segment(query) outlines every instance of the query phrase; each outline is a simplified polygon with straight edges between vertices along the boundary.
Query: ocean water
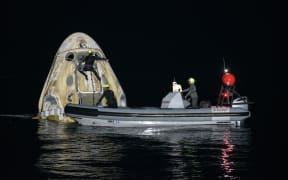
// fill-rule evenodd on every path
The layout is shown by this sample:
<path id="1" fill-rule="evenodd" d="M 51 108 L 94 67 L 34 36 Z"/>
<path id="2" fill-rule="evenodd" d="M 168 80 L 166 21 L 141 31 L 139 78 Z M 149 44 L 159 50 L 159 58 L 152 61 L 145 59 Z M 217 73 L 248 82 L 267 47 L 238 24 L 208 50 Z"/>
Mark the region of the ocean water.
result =
<path id="1" fill-rule="evenodd" d="M 95 179 L 250 179 L 257 177 L 256 170 L 257 165 L 256 160 L 255 143 L 253 139 L 253 133 L 250 127 L 236 127 L 228 125 L 199 126 L 164 128 L 113 128 L 82 126 L 76 124 L 70 124 L 58 123 L 44 120 L 40 121 L 32 120 L 30 115 L 23 115 L 0 117 L 6 127 L 2 129 L 7 141 L 1 141 L 6 149 L 3 153 L 6 167 L 5 172 L 5 177 L 11 177 L 15 175 L 31 176 L 34 179 L 84 179 L 88 178 Z"/>

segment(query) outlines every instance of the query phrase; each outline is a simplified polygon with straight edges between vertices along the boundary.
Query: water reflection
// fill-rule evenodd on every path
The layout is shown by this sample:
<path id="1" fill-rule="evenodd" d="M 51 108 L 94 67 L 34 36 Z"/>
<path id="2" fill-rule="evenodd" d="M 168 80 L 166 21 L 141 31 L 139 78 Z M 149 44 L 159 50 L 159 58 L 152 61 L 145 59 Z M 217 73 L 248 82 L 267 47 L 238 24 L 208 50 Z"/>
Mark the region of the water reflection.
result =
<path id="1" fill-rule="evenodd" d="M 108 174 L 117 176 L 118 171 L 117 167 L 113 168 L 112 164 L 119 161 L 121 155 L 116 152 L 121 148 L 108 138 L 104 136 L 95 136 L 95 133 L 90 133 L 84 129 L 78 129 L 77 126 L 70 126 L 66 124 L 60 124 L 46 121 L 39 129 L 40 138 L 43 143 L 42 150 L 42 154 L 38 165 L 42 171 L 52 177 L 91 177 L 97 177 L 97 175 L 104 175 Z"/>
<path id="2" fill-rule="evenodd" d="M 231 176 L 233 169 L 233 163 L 230 158 L 231 155 L 234 148 L 234 144 L 233 146 L 230 142 L 230 132 L 227 130 L 226 129 L 224 136 L 224 144 L 225 146 L 221 149 L 222 151 L 222 164 L 224 171 L 224 177 L 227 178 L 231 179 L 235 179 L 235 177 Z"/>
<path id="3" fill-rule="evenodd" d="M 197 126 L 177 128 L 112 128 L 81 126 L 74 124 L 60 124 L 47 121 L 41 121 L 38 132 L 41 143 L 41 154 L 38 160 L 37 165 L 41 176 L 49 177 L 80 178 L 121 179 L 139 179 L 139 177 L 150 179 L 176 179 L 205 178 L 224 178 L 237 179 L 250 172 L 247 166 L 249 164 L 250 130 L 245 128 L 237 128 L 226 126 Z"/>

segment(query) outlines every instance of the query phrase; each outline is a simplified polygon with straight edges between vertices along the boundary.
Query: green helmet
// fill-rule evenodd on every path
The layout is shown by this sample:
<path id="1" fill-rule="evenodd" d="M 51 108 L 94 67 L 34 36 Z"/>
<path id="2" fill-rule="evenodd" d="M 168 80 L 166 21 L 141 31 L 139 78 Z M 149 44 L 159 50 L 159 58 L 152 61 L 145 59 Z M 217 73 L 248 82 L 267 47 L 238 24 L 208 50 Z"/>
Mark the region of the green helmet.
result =
<path id="1" fill-rule="evenodd" d="M 191 77 L 188 79 L 188 82 L 190 85 L 195 83 L 195 79 Z"/>
<path id="2" fill-rule="evenodd" d="M 109 84 L 105 84 L 104 83 L 103 88 L 109 88 L 110 87 Z"/>

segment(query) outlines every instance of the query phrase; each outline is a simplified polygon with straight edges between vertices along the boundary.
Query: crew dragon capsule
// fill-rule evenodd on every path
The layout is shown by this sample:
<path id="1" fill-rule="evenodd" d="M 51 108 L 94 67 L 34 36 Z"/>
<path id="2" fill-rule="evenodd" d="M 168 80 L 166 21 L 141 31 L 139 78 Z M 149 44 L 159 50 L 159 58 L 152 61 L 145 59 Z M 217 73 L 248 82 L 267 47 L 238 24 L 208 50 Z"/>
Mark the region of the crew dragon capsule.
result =
<path id="1" fill-rule="evenodd" d="M 65 39 L 59 48 L 55 56 L 40 97 L 38 105 L 38 115 L 40 119 L 58 120 L 67 122 L 68 121 L 75 121 L 66 115 L 65 117 L 64 108 L 68 103 L 88 105 L 95 105 L 103 93 L 103 84 L 109 84 L 110 88 L 114 92 L 117 102 L 118 107 L 126 107 L 126 96 L 108 60 L 100 47 L 91 37 L 84 33 L 78 32 L 70 35 Z M 93 62 L 88 70 L 84 68 L 85 64 L 84 60 L 91 52 L 97 56 L 96 60 Z"/>

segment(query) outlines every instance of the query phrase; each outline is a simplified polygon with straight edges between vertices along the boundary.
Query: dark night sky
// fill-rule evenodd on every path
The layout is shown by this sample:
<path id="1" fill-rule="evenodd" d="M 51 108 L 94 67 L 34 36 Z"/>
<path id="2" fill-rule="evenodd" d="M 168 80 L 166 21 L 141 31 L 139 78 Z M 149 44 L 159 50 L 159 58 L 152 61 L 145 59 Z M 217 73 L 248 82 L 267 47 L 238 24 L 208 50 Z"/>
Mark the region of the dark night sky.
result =
<path id="1" fill-rule="evenodd" d="M 65 4 L 40 2 L 36 4 L 27 2 L 21 4 L 12 2 L 6 6 L 11 12 L 1 12 L 1 20 L 4 24 L 1 29 L 3 40 L 2 45 L 6 53 L 2 54 L 2 65 L 9 68 L 1 68 L 0 78 L 7 83 L 7 87 L 0 92 L 5 94 L 5 101 L 8 105 L 6 110 L 18 112 L 18 105 L 29 104 L 19 111 L 37 112 L 37 105 L 40 94 L 56 52 L 63 40 L 73 32 L 84 32 L 91 36 L 100 46 L 108 58 L 125 92 L 130 106 L 159 106 L 162 99 L 170 90 L 173 77 L 186 88 L 187 78 L 191 76 L 195 77 L 200 100 L 215 100 L 219 91 L 221 74 L 223 70 L 222 58 L 225 58 L 229 68 L 237 77 L 237 89 L 241 94 L 249 96 L 252 101 L 258 101 L 264 92 L 258 90 L 267 79 L 262 78 L 268 67 L 272 66 L 271 38 L 272 28 L 271 7 L 267 4 L 240 4 L 242 2 L 202 4 L 179 2 L 174 1 L 158 3 L 130 2 L 126 1 L 114 3 L 110 1 L 92 3 L 84 1 L 79 4 L 72 2 Z M 15 84 L 19 82 L 24 85 L 20 88 Z"/>

